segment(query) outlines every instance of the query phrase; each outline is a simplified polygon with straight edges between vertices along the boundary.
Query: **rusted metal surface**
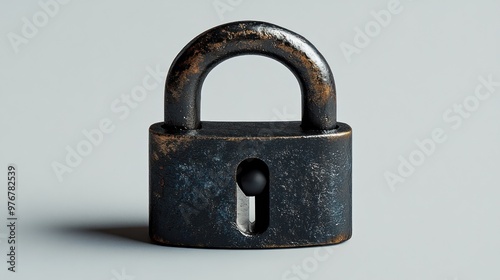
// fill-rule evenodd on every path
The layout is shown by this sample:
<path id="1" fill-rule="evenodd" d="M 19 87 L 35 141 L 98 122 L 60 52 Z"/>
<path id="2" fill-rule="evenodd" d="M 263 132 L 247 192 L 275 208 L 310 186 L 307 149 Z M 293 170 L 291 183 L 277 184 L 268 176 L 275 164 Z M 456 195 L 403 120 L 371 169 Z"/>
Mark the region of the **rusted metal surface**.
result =
<path id="1" fill-rule="evenodd" d="M 334 79 L 331 71 L 324 58 L 311 43 L 301 36 L 293 32 L 271 24 L 251 21 L 225 24 L 211 29 L 192 40 L 175 59 L 168 73 L 165 90 L 165 125 L 169 127 L 187 129 L 197 129 L 200 124 L 200 97 L 202 84 L 205 78 L 214 67 L 226 59 L 240 55 L 253 54 L 261 55 L 273 58 L 287 66 L 298 79 L 302 92 L 303 111 L 302 116 L 302 128 L 307 129 L 334 129 L 336 124 L 336 99 Z"/>
<path id="2" fill-rule="evenodd" d="M 197 37 L 184 48 L 174 61 L 167 77 L 165 93 L 165 121 L 150 126 L 150 235 L 153 241 L 161 244 L 177 246 L 220 248 L 274 248 L 322 245 L 339 243 L 351 238 L 352 199 L 351 195 L 352 175 L 351 128 L 346 124 L 335 121 L 335 85 L 329 66 L 321 55 L 307 40 L 288 30 L 264 22 L 236 22 L 213 28 Z M 301 86 L 303 107 L 302 122 L 200 122 L 200 92 L 203 81 L 210 70 L 223 60 L 242 54 L 259 54 L 273 58 L 283 63 L 295 74 Z M 256 212 L 260 220 L 266 220 L 255 232 L 247 232 L 238 227 L 238 204 L 244 195 L 238 193 L 237 170 L 242 162 L 254 158 L 264 162 L 268 169 L 266 191 L 256 201 Z"/>

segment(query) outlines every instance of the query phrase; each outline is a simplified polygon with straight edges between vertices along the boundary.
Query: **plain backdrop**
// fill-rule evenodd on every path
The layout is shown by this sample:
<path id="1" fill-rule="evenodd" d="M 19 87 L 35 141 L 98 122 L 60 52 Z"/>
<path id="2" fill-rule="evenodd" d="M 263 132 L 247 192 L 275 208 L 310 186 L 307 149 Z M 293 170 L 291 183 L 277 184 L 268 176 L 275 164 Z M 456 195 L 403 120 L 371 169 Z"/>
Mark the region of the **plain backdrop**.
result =
<path id="1" fill-rule="evenodd" d="M 41 1 L 1 1 L 0 6 L 0 171 L 0 252 L 2 261 L 7 253 L 7 164 L 14 163 L 18 168 L 17 273 L 7 272 L 7 262 L 0 262 L 0 279 L 371 279 L 424 279 L 428 280 L 499 279 L 500 234 L 500 144 L 500 85 L 500 1 L 468 1 L 389 0 L 366 1 L 272 1 L 254 0 L 154 1 Z M 353 238 L 341 245 L 324 248 L 257 250 L 213 250 L 164 247 L 150 244 L 147 235 L 148 196 L 148 127 L 163 118 L 163 90 L 165 73 L 176 55 L 192 38 L 209 28 L 227 22 L 248 19 L 267 21 L 297 32 L 312 42 L 326 58 L 334 72 L 338 96 L 338 120 L 353 126 Z M 300 92 L 294 76 L 278 62 L 258 56 L 244 56 L 225 61 L 209 74 L 202 91 L 202 120 L 300 120 Z M 68 165 L 67 158 L 71 150 L 84 149 L 85 134 L 99 128 L 103 121 L 108 127 L 102 138 L 85 151 L 86 155 Z M 151 82 L 148 90 L 139 95 L 144 78 Z M 53 167 L 66 165 L 65 173 L 57 175 Z M 490 80 L 488 87 L 480 80 Z"/>

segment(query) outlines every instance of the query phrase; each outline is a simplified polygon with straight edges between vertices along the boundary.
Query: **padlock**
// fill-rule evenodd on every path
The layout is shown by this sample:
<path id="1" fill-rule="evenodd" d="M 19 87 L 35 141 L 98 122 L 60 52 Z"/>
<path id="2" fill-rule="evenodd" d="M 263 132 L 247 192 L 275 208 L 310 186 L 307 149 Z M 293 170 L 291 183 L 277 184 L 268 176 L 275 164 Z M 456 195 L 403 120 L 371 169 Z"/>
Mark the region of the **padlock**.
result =
<path id="1" fill-rule="evenodd" d="M 280 248 L 335 244 L 348 240 L 352 232 L 352 134 L 350 126 L 336 121 L 336 92 L 332 73 L 325 59 L 311 43 L 296 33 L 269 23 L 253 21 L 242 21 L 217 26 L 197 36 L 177 55 L 167 75 L 165 89 L 165 120 L 151 126 L 149 132 L 150 219 L 149 230 L 151 239 L 156 243 L 175 246 L 218 248 Z M 230 122 L 200 121 L 200 99 L 202 84 L 206 76 L 216 65 L 229 58 L 248 54 L 261 55 L 275 59 L 285 65 L 299 80 L 302 98 L 302 121 L 274 122 Z"/>

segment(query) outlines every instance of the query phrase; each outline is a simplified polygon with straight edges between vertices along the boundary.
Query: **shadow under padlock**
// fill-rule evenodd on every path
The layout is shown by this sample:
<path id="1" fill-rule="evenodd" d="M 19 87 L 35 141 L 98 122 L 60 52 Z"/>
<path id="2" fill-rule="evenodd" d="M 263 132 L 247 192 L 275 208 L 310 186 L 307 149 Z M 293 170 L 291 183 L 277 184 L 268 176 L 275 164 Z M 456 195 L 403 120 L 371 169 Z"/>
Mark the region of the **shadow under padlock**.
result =
<path id="1" fill-rule="evenodd" d="M 285 29 L 265 22 L 246 21 L 225 24 L 208 30 L 191 41 L 177 56 L 168 73 L 165 90 L 165 121 L 150 126 L 150 238 L 159 244 L 179 246 L 216 248 L 280 248 L 336 244 L 349 239 L 352 233 L 352 173 L 351 129 L 347 124 L 336 121 L 336 92 L 332 73 L 323 56 L 304 37 Z M 201 87 L 210 70 L 223 61 L 232 57 L 246 54 L 263 55 L 277 60 L 289 68 L 299 81 L 302 97 L 302 120 L 285 122 L 226 122 L 200 121 Z"/>

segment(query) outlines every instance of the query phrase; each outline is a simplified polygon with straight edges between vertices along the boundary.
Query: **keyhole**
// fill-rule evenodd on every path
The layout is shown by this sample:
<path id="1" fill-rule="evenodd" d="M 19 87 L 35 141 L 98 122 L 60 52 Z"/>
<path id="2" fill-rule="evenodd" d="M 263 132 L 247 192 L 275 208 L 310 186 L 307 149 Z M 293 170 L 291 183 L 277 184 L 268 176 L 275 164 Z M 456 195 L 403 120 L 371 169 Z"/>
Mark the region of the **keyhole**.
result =
<path id="1" fill-rule="evenodd" d="M 253 197 L 260 194 L 263 191 L 267 184 L 267 176 L 256 164 L 251 166 L 245 166 L 240 169 L 237 176 L 237 182 L 239 186 L 245 194 L 246 196 Z"/>
<path id="2" fill-rule="evenodd" d="M 245 234 L 250 235 L 264 232 L 267 229 L 269 221 L 269 170 L 267 166 L 262 160 L 255 158 L 249 158 L 240 163 L 236 171 L 237 219 L 237 224 L 240 231 Z"/>

